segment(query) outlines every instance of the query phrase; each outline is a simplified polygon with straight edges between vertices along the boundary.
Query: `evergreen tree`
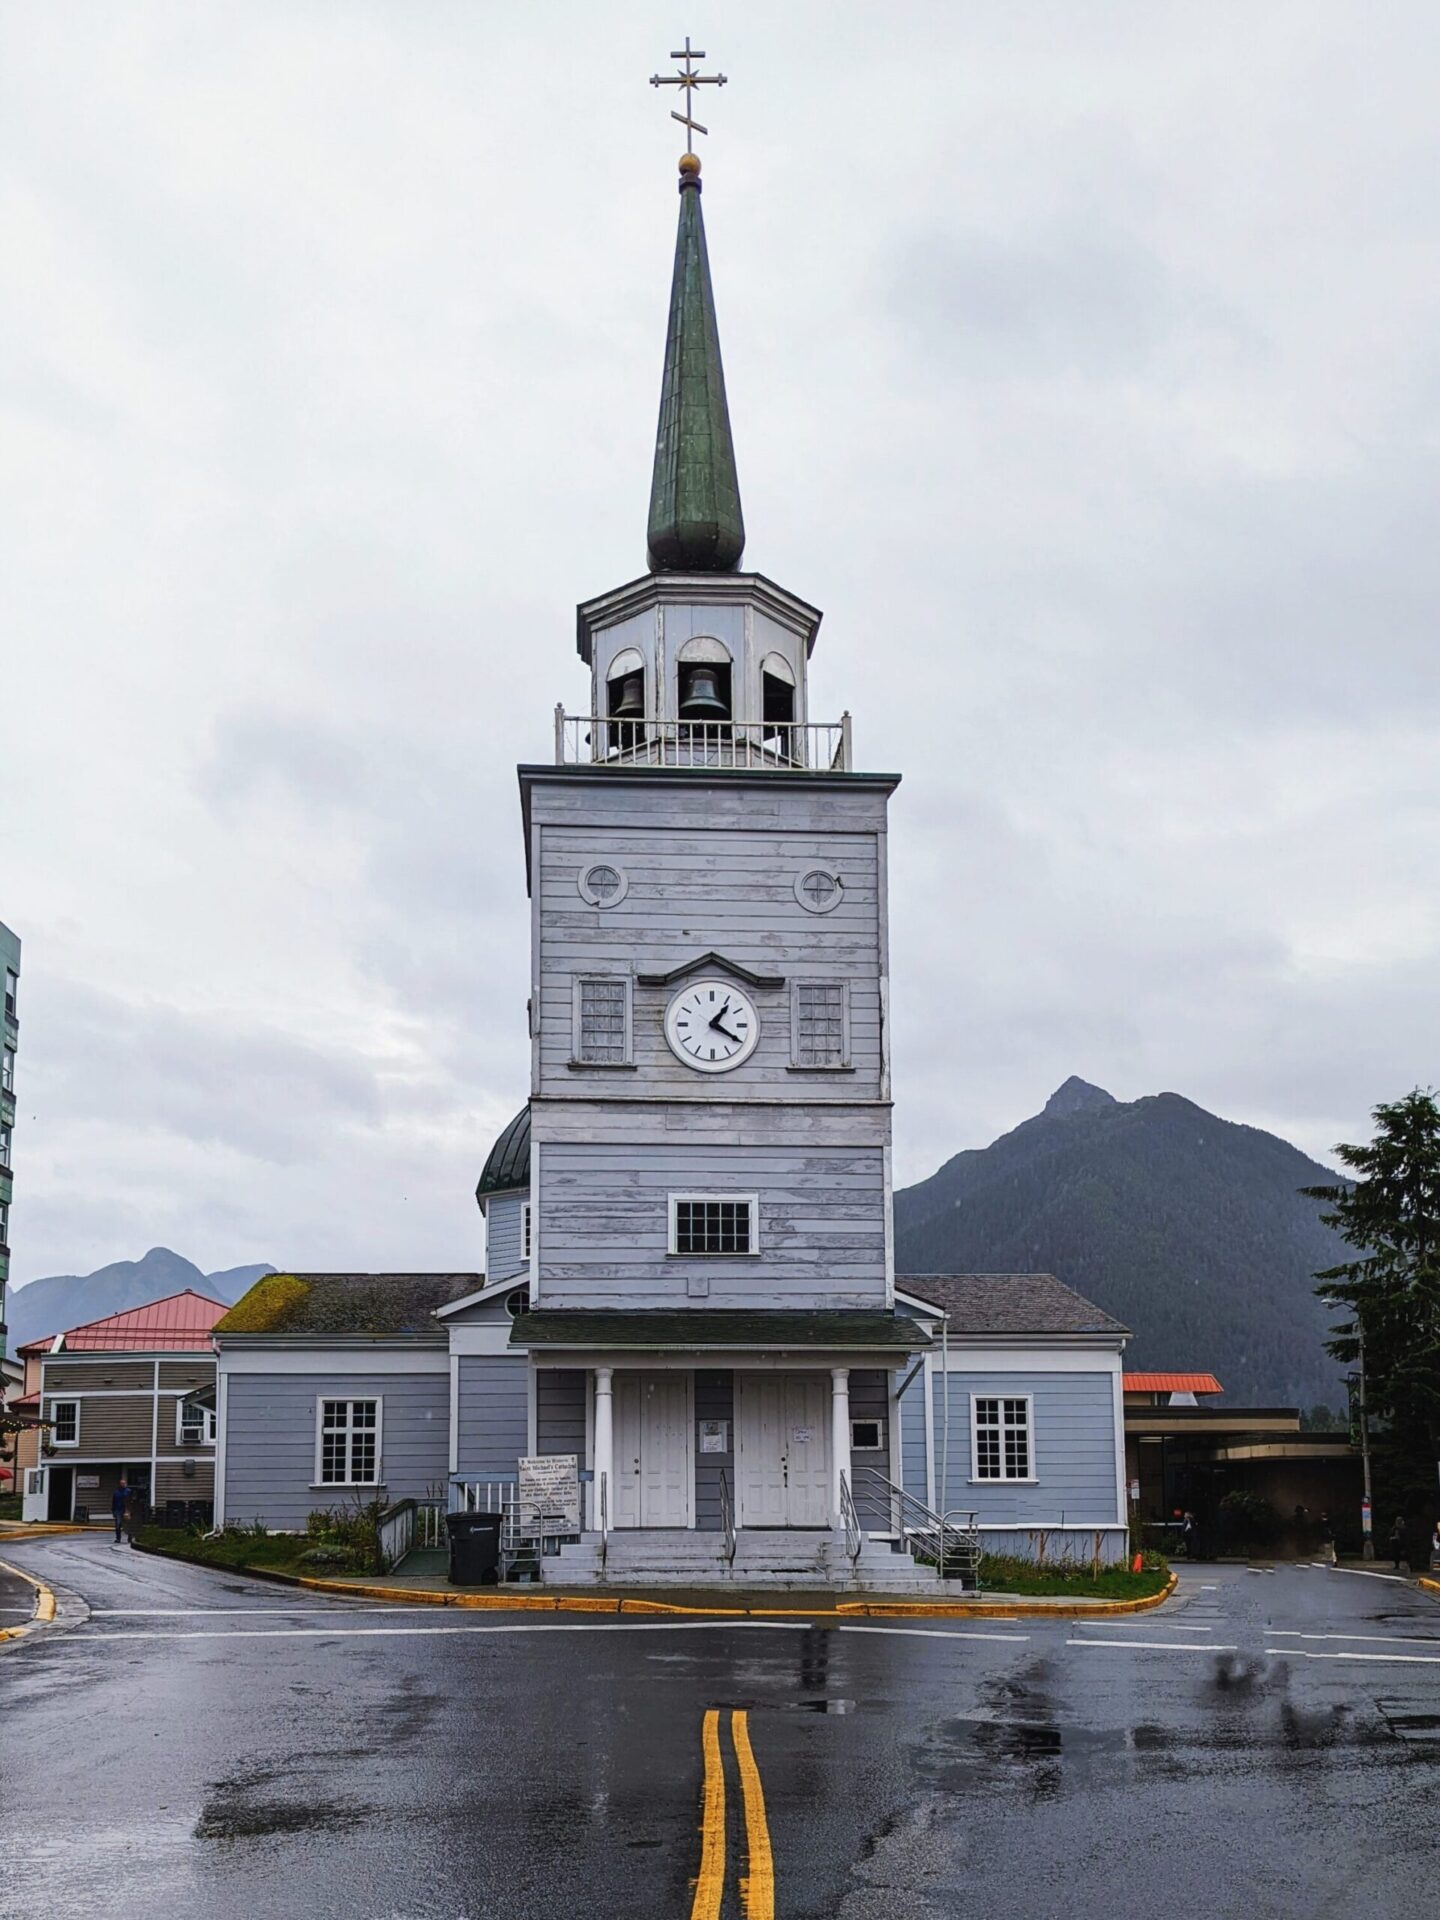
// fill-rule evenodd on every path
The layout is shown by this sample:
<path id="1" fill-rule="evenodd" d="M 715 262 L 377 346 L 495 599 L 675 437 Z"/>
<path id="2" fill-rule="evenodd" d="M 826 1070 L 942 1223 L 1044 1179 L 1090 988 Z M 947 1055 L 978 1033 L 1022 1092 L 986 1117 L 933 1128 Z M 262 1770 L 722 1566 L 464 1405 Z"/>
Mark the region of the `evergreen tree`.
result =
<path id="1" fill-rule="evenodd" d="M 1327 1350 L 1342 1362 L 1356 1364 L 1363 1332 L 1366 1399 L 1376 1425 L 1376 1451 L 1394 1498 L 1419 1497 L 1433 1511 L 1440 1449 L 1440 1108 L 1433 1090 L 1418 1088 L 1401 1100 L 1372 1110 L 1377 1131 L 1370 1145 L 1339 1145 L 1335 1151 L 1355 1182 L 1304 1190 L 1331 1207 L 1325 1219 L 1357 1253 L 1355 1259 L 1316 1273 L 1318 1296 L 1347 1316 L 1336 1322 Z"/>

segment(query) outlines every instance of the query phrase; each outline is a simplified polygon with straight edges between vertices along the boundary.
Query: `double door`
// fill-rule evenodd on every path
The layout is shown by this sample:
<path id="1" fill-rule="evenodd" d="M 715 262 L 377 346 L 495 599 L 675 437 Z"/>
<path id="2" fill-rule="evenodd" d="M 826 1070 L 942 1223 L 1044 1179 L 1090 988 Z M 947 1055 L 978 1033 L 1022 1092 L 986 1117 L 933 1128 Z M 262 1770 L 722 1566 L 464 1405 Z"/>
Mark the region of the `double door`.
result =
<path id="1" fill-rule="evenodd" d="M 827 1527 L 830 1523 L 830 1451 L 829 1438 L 831 1387 L 828 1372 L 740 1373 L 736 1378 L 738 1519 L 740 1526 L 762 1528 Z"/>
<path id="2" fill-rule="evenodd" d="M 617 1370 L 613 1380 L 613 1449 L 615 1482 L 613 1524 L 618 1527 L 678 1528 L 692 1525 L 692 1375 L 680 1370 L 648 1372 Z"/>

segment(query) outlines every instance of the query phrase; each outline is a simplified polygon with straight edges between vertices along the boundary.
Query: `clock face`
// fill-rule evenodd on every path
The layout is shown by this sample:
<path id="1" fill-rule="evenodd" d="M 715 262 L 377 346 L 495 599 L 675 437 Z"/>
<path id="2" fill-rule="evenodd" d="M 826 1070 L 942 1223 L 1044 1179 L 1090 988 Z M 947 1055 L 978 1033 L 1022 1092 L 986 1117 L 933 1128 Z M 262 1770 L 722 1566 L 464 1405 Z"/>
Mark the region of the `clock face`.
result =
<path id="1" fill-rule="evenodd" d="M 743 990 L 722 979 L 702 979 L 681 989 L 671 1001 L 665 1016 L 665 1037 L 675 1055 L 693 1069 L 708 1072 L 722 1072 L 742 1064 L 751 1055 L 759 1039 L 759 1018 L 752 1001 Z"/>

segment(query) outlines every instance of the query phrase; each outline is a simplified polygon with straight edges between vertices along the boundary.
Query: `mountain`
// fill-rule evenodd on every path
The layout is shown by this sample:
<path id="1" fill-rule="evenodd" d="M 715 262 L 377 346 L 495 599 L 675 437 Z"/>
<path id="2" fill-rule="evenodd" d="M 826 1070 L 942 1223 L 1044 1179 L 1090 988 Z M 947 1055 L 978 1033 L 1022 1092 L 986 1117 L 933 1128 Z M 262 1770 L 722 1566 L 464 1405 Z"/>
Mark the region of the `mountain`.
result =
<path id="1" fill-rule="evenodd" d="M 1126 1368 L 1213 1370 L 1234 1404 L 1345 1405 L 1342 1372 L 1323 1351 L 1329 1316 L 1313 1293 L 1313 1273 L 1343 1257 L 1340 1240 L 1319 1222 L 1320 1205 L 1297 1192 L 1302 1186 L 1333 1183 L 1338 1176 L 1275 1135 L 1222 1119 L 1172 1092 L 1125 1103 L 1073 1076 L 1053 1094 L 1042 1112 L 983 1149 L 958 1153 L 927 1180 L 895 1194 L 896 1273 L 1050 1271 L 1133 1329 Z"/>
<path id="2" fill-rule="evenodd" d="M 231 1304 L 259 1278 L 276 1270 L 266 1262 L 206 1274 L 188 1260 L 164 1247 L 150 1249 L 139 1261 L 117 1261 L 85 1276 L 61 1275 L 38 1278 L 7 1292 L 7 1351 L 13 1355 L 22 1344 L 188 1288 Z"/>

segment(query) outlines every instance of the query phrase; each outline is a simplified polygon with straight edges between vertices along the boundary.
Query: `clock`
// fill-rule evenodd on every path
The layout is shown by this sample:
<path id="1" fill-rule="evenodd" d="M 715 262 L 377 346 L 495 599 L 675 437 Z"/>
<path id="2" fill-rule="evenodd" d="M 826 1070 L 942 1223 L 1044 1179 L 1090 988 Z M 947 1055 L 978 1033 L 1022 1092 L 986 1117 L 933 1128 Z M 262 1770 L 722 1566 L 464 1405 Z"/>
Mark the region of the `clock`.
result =
<path id="1" fill-rule="evenodd" d="M 736 1068 L 751 1056 L 759 1039 L 760 1019 L 751 998 L 741 989 L 724 979 L 703 978 L 681 989 L 669 1003 L 664 1021 L 666 1041 L 680 1061 L 700 1072 L 721 1072 Z"/>

